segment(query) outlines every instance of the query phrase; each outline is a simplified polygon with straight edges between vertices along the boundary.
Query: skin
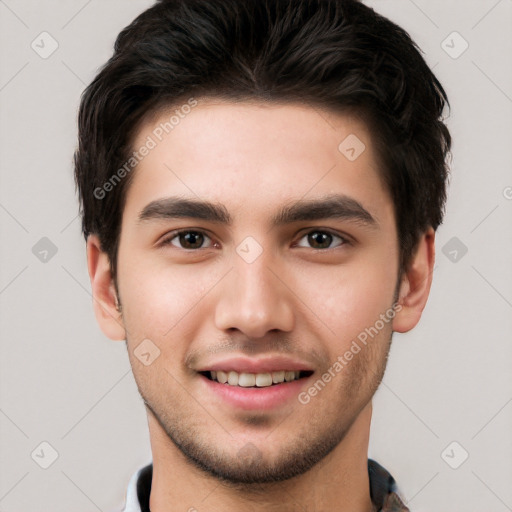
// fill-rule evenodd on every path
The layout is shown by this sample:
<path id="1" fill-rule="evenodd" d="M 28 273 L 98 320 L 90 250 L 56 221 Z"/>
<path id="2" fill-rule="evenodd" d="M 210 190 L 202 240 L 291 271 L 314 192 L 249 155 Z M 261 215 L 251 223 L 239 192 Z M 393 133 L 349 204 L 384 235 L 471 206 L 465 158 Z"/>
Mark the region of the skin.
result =
<path id="1" fill-rule="evenodd" d="M 113 340 L 126 340 L 134 376 L 147 408 L 154 468 L 150 510 L 259 511 L 332 510 L 358 512 L 371 511 L 367 460 L 372 398 L 384 374 L 393 331 L 405 332 L 417 325 L 429 294 L 434 262 L 434 230 L 428 229 L 421 237 L 409 269 L 398 282 L 399 249 L 392 200 L 380 177 L 370 133 L 359 119 L 298 104 L 271 104 L 203 99 L 138 165 L 126 197 L 118 255 L 117 295 L 107 258 L 94 234 L 89 237 L 87 251 L 96 317 L 104 333 Z M 398 308 L 396 314 L 309 403 L 302 405 L 295 396 L 276 408 L 249 411 L 234 406 L 212 391 L 198 372 L 220 357 L 242 355 L 255 359 L 286 355 L 309 365 L 314 375 L 301 380 L 300 391 L 307 391 L 351 345 L 354 339 L 393 306 L 398 283 Z M 376 221 L 370 225 L 348 217 L 301 221 L 273 227 L 270 220 L 282 206 L 301 200 L 322 199 L 335 192 L 358 201 Z M 234 221 L 230 225 L 193 218 L 138 218 L 150 202 L 176 195 L 223 205 Z M 349 134 L 355 134 L 367 147 L 355 161 L 349 161 L 337 148 Z M 146 367 L 133 352 L 145 338 L 159 348 L 160 356 Z M 259 257 L 249 264 L 235 249 L 249 235 L 263 248 Z M 159 123 L 169 118 L 166 113 L 142 124 L 133 146 L 139 148 Z M 178 229 L 201 231 L 207 235 L 193 249 L 173 231 Z M 318 247 L 308 234 L 319 230 L 336 235 Z"/>

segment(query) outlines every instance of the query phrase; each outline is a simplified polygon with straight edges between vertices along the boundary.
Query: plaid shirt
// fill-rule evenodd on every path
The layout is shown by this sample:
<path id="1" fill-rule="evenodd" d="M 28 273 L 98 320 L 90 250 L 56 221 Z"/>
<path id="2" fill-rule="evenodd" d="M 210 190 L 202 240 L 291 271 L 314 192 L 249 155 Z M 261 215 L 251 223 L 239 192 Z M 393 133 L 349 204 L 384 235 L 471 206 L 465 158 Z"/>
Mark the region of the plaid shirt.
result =
<path id="1" fill-rule="evenodd" d="M 388 471 L 376 462 L 369 458 L 368 463 L 368 468 L 370 483 L 370 495 L 374 508 L 374 512 L 409 512 L 409 510 L 404 504 L 398 495 L 395 481 Z M 135 473 L 129 483 L 127 496 L 126 505 L 122 512 L 150 512 L 149 503 L 153 468 L 151 464 L 141 469 Z"/>
<path id="2" fill-rule="evenodd" d="M 368 467 L 370 483 L 370 494 L 372 502 L 375 508 L 375 512 L 409 512 L 409 508 L 405 506 L 398 494 L 396 482 L 389 472 L 374 460 L 368 459 Z"/>

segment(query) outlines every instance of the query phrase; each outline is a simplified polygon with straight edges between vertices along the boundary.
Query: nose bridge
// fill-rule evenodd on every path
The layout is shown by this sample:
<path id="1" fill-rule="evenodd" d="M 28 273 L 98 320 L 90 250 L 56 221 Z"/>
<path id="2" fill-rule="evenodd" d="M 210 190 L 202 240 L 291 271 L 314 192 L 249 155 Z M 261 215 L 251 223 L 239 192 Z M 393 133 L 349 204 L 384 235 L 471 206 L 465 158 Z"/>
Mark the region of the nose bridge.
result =
<path id="1" fill-rule="evenodd" d="M 220 292 L 215 315 L 217 327 L 223 330 L 235 328 L 254 338 L 262 337 L 270 330 L 291 331 L 294 324 L 293 308 L 289 291 L 275 275 L 279 273 L 274 260 L 270 254 L 263 252 L 253 260 L 244 257 L 244 252 L 235 255 L 233 262 L 234 267 Z"/>

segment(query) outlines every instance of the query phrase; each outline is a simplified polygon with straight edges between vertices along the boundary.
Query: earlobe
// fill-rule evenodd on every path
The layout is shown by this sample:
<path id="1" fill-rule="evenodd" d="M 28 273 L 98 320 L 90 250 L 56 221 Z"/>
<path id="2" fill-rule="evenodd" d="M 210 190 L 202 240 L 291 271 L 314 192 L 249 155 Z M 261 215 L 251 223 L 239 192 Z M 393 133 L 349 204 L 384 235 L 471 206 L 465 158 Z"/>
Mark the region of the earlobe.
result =
<path id="1" fill-rule="evenodd" d="M 118 309 L 117 296 L 113 279 L 110 269 L 110 262 L 107 254 L 101 250 L 99 239 L 96 235 L 89 235 L 87 242 L 87 257 L 88 269 L 91 282 L 94 312 L 99 325 L 104 334 L 109 338 L 113 340 L 124 340 L 126 337 L 122 315 Z"/>
<path id="2" fill-rule="evenodd" d="M 404 333 L 410 330 L 416 326 L 420 319 L 428 298 L 431 286 L 433 270 L 435 259 L 435 232 L 431 227 L 421 236 L 410 265 L 408 269 L 404 274 L 401 281 L 398 301 L 397 312 L 393 320 L 393 331 Z"/>

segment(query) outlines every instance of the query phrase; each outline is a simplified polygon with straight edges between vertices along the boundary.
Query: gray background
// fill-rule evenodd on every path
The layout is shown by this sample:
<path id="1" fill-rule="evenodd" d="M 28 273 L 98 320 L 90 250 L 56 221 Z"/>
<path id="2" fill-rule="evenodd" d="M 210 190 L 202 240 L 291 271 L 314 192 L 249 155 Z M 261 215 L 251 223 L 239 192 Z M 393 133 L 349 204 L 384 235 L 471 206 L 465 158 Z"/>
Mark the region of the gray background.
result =
<path id="1" fill-rule="evenodd" d="M 0 224 L 1 233 L 0 302 L 1 309 L 0 512 L 108 511 L 121 506 L 130 475 L 151 457 L 144 409 L 132 378 L 124 343 L 106 340 L 94 320 L 72 173 L 72 158 L 76 135 L 76 112 L 81 92 L 110 55 L 116 34 L 152 2 L 148 0 L 67 0 L 0 0 L 1 71 Z M 447 122 L 454 138 L 451 184 L 445 224 L 438 230 L 436 268 L 431 296 L 420 325 L 411 333 L 395 336 L 386 377 L 375 397 L 370 453 L 396 477 L 405 500 L 414 511 L 512 511 L 512 178 L 512 0 L 375 0 L 366 2 L 410 32 L 447 91 L 453 108 Z M 55 39 L 59 47 L 48 57 L 51 49 Z"/>

